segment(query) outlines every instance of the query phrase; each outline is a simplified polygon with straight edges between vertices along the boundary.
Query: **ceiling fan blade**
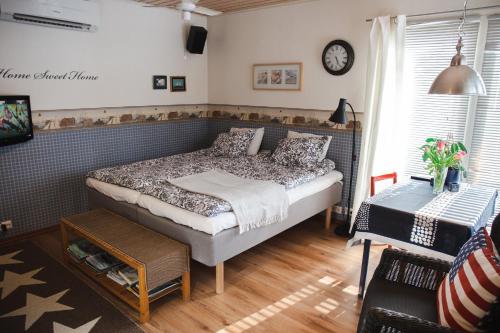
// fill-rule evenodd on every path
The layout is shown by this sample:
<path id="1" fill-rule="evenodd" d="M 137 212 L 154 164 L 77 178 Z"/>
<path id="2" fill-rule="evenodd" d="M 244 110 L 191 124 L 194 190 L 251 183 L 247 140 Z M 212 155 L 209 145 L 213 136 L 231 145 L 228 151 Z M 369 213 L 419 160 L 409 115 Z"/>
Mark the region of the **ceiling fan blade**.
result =
<path id="1" fill-rule="evenodd" d="M 198 14 L 200 14 L 208 16 L 214 16 L 222 14 L 222 12 L 214 10 L 204 7 L 198 7 L 198 6 L 192 11 Z"/>

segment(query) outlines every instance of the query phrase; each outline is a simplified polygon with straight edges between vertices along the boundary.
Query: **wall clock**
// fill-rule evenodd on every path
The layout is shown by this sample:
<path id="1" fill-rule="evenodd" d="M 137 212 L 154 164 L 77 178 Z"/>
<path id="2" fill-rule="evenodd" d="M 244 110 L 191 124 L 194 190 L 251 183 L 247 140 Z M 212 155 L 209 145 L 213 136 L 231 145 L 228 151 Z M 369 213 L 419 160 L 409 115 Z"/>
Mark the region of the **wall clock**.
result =
<path id="1" fill-rule="evenodd" d="M 347 42 L 343 40 L 334 40 L 327 45 L 324 50 L 322 56 L 322 60 L 325 70 L 329 73 L 333 75 L 342 75 L 348 72 L 352 68 L 354 61 L 354 51 L 351 45 Z"/>

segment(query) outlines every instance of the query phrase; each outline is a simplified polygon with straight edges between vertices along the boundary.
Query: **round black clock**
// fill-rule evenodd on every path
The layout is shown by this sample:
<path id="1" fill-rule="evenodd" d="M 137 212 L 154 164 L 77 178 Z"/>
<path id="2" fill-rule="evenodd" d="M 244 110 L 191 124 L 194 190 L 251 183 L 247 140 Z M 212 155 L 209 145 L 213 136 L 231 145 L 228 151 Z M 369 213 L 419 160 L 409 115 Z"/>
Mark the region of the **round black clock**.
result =
<path id="1" fill-rule="evenodd" d="M 325 70 L 329 73 L 333 75 L 342 75 L 348 72 L 352 68 L 354 61 L 354 51 L 351 45 L 347 42 L 343 40 L 334 40 L 327 45 L 324 50 L 322 56 L 322 60 Z"/>

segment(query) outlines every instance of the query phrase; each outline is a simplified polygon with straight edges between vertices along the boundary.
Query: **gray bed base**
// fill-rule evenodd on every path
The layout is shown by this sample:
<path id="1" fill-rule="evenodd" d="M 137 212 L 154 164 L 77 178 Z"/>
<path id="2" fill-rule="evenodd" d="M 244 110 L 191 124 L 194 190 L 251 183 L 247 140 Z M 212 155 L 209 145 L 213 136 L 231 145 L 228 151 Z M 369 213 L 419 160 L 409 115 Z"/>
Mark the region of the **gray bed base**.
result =
<path id="1" fill-rule="evenodd" d="M 338 182 L 328 188 L 298 201 L 289 206 L 289 216 L 285 221 L 256 229 L 240 234 L 237 227 L 224 230 L 213 236 L 176 223 L 169 219 L 154 215 L 142 207 L 124 202 L 117 201 L 91 188 L 87 188 L 89 203 L 90 208 L 105 208 L 149 228 L 191 246 L 191 255 L 193 259 L 208 266 L 219 266 L 225 261 L 245 251 L 319 213 L 324 210 L 329 209 L 336 204 L 341 201 L 342 183 Z"/>

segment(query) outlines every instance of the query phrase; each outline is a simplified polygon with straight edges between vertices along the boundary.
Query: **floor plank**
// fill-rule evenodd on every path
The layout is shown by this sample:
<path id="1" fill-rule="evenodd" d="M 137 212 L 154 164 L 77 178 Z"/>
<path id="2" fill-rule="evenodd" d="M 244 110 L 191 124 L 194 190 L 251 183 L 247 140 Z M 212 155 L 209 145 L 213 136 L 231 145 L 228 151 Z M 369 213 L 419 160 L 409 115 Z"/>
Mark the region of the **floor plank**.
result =
<path id="1" fill-rule="evenodd" d="M 317 216 L 225 262 L 225 293 L 220 295 L 215 295 L 215 269 L 193 262 L 191 267 L 192 291 L 192 302 L 183 302 L 181 296 L 176 294 L 165 297 L 151 305 L 151 321 L 140 326 L 147 332 L 217 332 L 221 333 L 258 332 L 355 332 L 361 304 L 357 297 L 357 290 L 362 252 L 362 246 L 356 246 L 346 250 L 346 240 L 331 233 L 325 233 L 323 221 Z M 58 231 L 36 236 L 32 240 L 57 260 L 62 261 L 60 237 Z M 101 293 L 123 312 L 131 316 L 131 310 L 126 306 L 74 269 L 70 268 L 86 283 Z M 374 246 L 371 251 L 369 277 L 379 260 L 383 246 Z"/>

